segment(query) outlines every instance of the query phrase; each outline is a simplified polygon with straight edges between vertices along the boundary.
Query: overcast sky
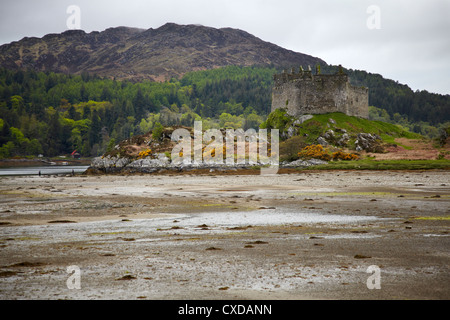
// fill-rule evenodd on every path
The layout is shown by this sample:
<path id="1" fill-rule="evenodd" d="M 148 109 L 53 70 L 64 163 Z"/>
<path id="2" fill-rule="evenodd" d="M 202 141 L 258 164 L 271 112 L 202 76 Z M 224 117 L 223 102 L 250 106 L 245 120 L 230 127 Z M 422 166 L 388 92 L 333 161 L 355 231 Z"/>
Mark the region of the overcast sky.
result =
<path id="1" fill-rule="evenodd" d="M 67 22 L 73 22 L 67 10 L 70 5 L 76 5 L 80 10 L 80 28 L 87 32 L 104 30 L 110 27 L 124 26 L 144 28 L 157 28 L 168 22 L 183 24 L 200 24 L 217 28 L 230 27 L 244 30 L 262 39 L 291 50 L 316 56 L 331 64 L 341 64 L 348 68 L 365 70 L 408 85 L 414 90 L 423 90 L 450 95 L 450 0 L 301 0 L 194 0 L 147 0 L 34 0 L 0 0 L 0 44 L 19 40 L 26 36 L 41 37 L 49 33 L 59 33 L 68 29 Z"/>

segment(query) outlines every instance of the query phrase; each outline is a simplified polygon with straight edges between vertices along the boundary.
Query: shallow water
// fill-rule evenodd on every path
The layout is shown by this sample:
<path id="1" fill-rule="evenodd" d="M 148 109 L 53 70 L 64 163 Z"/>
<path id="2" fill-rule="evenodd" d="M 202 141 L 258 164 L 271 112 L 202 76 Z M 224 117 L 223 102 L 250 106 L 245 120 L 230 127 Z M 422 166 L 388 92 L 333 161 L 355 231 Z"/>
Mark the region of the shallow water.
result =
<path id="1" fill-rule="evenodd" d="M 179 219 L 181 221 L 176 225 L 190 227 L 202 224 L 225 227 L 255 225 L 279 225 L 303 223 L 340 223 L 344 224 L 357 222 L 379 220 L 374 216 L 363 216 L 337 215 L 317 213 L 311 213 L 285 210 L 279 208 L 275 209 L 268 209 L 246 212 L 219 212 L 188 215 L 187 217 Z"/>
<path id="2" fill-rule="evenodd" d="M 317 213 L 311 213 L 285 210 L 279 209 L 267 209 L 248 212 L 241 212 L 237 211 L 188 214 L 174 214 L 163 218 L 143 219 L 115 220 L 92 222 L 68 223 L 62 223 L 32 226 L 25 226 L 6 228 L 2 228 L 2 237 L 9 238 L 27 239 L 39 242 L 94 240 L 103 240 L 121 238 L 132 238 L 141 239 L 147 237 L 153 238 L 159 234 L 163 235 L 167 232 L 180 234 L 213 233 L 233 232 L 233 227 L 280 225 L 311 224 L 341 224 L 345 225 L 380 220 L 381 218 L 373 216 L 358 216 L 336 215 Z M 206 229 L 202 229 L 203 225 Z"/>
<path id="3" fill-rule="evenodd" d="M 73 169 L 73 173 L 82 173 L 86 171 L 89 166 L 34 166 L 32 167 L 18 167 L 4 168 L 0 168 L 0 176 L 6 176 L 29 175 L 39 175 L 39 171 L 43 175 L 66 174 L 71 174 Z"/>
<path id="4" fill-rule="evenodd" d="M 76 173 L 84 173 L 89 166 L 41 166 L 39 167 L 20 167 L 4 168 L 0 168 L 0 176 L 22 176 L 39 175 L 39 171 L 42 175 L 63 174 L 69 174 L 73 172 Z"/>

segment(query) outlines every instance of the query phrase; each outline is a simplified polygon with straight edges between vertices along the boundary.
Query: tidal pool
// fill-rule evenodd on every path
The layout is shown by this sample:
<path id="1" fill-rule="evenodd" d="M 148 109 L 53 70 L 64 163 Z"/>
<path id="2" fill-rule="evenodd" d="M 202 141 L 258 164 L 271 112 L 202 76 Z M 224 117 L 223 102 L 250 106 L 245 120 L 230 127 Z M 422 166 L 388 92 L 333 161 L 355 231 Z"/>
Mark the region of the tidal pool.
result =
<path id="1" fill-rule="evenodd" d="M 191 234 L 201 232 L 226 232 L 235 227 L 280 225 L 313 224 L 349 225 L 386 219 L 374 216 L 361 216 L 336 214 L 313 213 L 276 208 L 251 211 L 208 212 L 204 213 L 176 214 L 168 215 L 163 218 L 139 219 L 111 220 L 90 222 L 68 223 L 59 223 L 43 225 L 10 227 L 2 229 L 2 236 L 6 238 L 32 237 L 44 242 L 81 240 L 85 239 L 130 238 L 142 238 L 158 232 L 166 231 L 179 234 Z"/>

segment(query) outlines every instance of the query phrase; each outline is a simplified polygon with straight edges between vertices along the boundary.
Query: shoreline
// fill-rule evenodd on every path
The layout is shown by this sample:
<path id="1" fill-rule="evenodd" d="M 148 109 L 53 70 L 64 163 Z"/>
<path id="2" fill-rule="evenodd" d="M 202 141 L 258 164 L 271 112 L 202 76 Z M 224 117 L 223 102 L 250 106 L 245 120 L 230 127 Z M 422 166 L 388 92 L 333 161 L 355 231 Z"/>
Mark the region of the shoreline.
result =
<path id="1" fill-rule="evenodd" d="M 17 167 L 41 166 L 46 166 L 44 165 L 53 166 L 62 166 L 61 163 L 66 162 L 70 165 L 90 165 L 91 160 L 89 159 L 76 160 L 72 159 L 64 159 L 58 158 L 60 159 L 54 159 L 49 161 L 45 160 L 35 159 L 0 159 L 0 168 Z M 49 162 L 53 162 L 51 161 L 55 162 L 55 165 L 50 165 Z"/>

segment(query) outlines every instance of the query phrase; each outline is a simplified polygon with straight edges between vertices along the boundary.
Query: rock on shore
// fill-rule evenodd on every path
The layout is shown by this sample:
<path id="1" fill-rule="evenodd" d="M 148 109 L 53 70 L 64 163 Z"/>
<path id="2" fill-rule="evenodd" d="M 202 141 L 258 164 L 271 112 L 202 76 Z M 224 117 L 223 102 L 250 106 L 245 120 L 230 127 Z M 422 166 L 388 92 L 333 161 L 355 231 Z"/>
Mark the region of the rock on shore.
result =
<path id="1" fill-rule="evenodd" d="M 156 158 L 147 158 L 134 160 L 126 157 L 112 156 L 108 155 L 103 157 L 97 157 L 93 159 L 89 168 L 88 169 L 88 173 L 118 173 L 122 172 L 135 173 L 148 173 L 157 172 L 161 170 L 180 171 L 185 171 L 197 169 L 229 170 L 246 169 L 258 166 L 264 166 L 260 163 L 232 164 L 223 163 L 187 162 L 179 164 L 174 164 L 165 154 L 161 153 L 156 155 Z M 307 167 L 317 165 L 326 164 L 326 161 L 316 159 L 304 160 L 300 159 L 292 162 L 284 162 L 279 164 L 280 167 L 292 168 L 299 167 Z"/>

